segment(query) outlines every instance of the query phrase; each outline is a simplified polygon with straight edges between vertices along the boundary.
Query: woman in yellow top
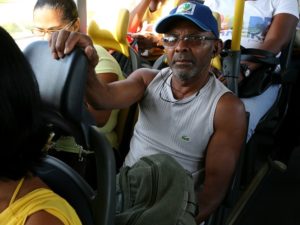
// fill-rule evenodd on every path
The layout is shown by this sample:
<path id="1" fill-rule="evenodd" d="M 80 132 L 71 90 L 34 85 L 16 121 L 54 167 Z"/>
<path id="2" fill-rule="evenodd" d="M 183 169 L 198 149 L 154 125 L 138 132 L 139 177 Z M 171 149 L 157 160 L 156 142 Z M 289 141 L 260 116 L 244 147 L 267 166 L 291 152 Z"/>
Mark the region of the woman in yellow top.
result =
<path id="1" fill-rule="evenodd" d="M 74 209 L 61 197 L 53 192 L 49 188 L 39 177 L 35 177 L 32 173 L 34 166 L 38 164 L 43 157 L 42 148 L 46 143 L 49 135 L 41 116 L 41 101 L 36 80 L 29 64 L 13 39 L 4 29 L 0 27 L 0 49 L 6 49 L 0 52 L 0 96 L 1 100 L 0 109 L 0 140 L 1 146 L 0 151 L 1 155 L 0 160 L 0 225 L 82 225 Z"/>
<path id="2" fill-rule="evenodd" d="M 80 25 L 80 21 L 78 15 L 78 11 L 75 2 L 72 0 L 38 0 L 34 6 L 33 17 L 34 26 L 33 31 L 34 34 L 39 35 L 47 39 L 49 38 L 52 32 L 65 29 L 72 31 L 79 31 Z M 110 54 L 110 53 L 100 46 L 96 46 L 96 49 L 99 56 L 99 62 L 96 68 L 97 78 L 104 82 L 108 83 L 119 80 L 124 79 L 121 69 L 117 61 Z M 99 130 L 104 133 L 114 148 L 118 148 L 117 134 L 113 131 L 117 123 L 118 111 L 120 110 L 94 110 L 90 105 L 88 108 L 96 120 Z M 76 152 L 77 150 L 74 144 L 74 139 L 70 137 L 65 137 L 58 142 L 56 148 L 56 149 Z"/>

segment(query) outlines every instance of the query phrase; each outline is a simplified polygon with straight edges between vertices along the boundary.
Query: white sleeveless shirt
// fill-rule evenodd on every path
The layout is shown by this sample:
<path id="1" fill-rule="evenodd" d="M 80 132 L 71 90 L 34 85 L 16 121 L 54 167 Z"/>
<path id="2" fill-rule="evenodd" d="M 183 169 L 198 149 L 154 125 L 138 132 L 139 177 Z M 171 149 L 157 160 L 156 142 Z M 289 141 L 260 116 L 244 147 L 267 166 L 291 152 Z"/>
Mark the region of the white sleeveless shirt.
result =
<path id="1" fill-rule="evenodd" d="M 182 166 L 196 177 L 200 170 L 203 169 L 203 163 L 205 151 L 210 138 L 214 131 L 213 122 L 216 106 L 221 96 L 230 90 L 212 75 L 206 85 L 197 93 L 184 99 L 178 100 L 174 99 L 170 85 L 172 71 L 168 67 L 159 72 L 146 89 L 145 94 L 139 105 L 139 116 L 130 145 L 130 150 L 125 160 L 125 165 L 132 166 L 140 157 L 158 153 L 165 153 L 174 157 Z"/>

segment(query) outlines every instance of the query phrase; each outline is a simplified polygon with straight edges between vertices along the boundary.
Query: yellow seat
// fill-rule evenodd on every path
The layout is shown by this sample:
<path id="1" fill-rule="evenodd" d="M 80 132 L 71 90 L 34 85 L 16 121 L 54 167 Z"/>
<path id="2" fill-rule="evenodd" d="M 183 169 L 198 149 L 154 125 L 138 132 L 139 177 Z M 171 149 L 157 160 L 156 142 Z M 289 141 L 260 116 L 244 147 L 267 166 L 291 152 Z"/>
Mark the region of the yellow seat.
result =
<path id="1" fill-rule="evenodd" d="M 126 8 L 121 8 L 117 16 L 114 16 L 110 18 L 99 16 L 91 21 L 88 27 L 88 34 L 92 39 L 94 43 L 102 46 L 107 49 L 112 49 L 117 51 L 128 57 L 130 56 L 129 48 L 130 46 L 127 40 L 127 32 L 129 20 L 129 12 Z"/>
<path id="2" fill-rule="evenodd" d="M 130 45 L 127 39 L 127 32 L 129 21 L 129 12 L 126 8 L 121 8 L 117 13 L 112 15 L 108 19 L 106 14 L 100 14 L 94 17 L 89 24 L 88 29 L 88 34 L 92 39 L 94 43 L 103 47 L 109 50 L 113 50 L 122 54 L 126 57 L 125 61 L 129 61 L 131 65 L 128 71 L 127 63 L 123 64 L 123 60 L 122 55 L 121 60 L 116 59 L 120 65 L 125 77 L 126 77 L 133 71 L 141 67 L 139 55 L 135 51 Z M 118 152 L 117 165 L 119 168 L 122 164 L 125 156 L 129 149 L 129 143 L 133 129 L 136 120 L 137 108 L 137 103 L 128 108 L 121 109 L 118 115 L 118 121 L 115 130 L 117 134 L 119 146 L 117 150 Z"/>
<path id="3" fill-rule="evenodd" d="M 109 16 L 105 15 L 107 13 L 100 13 L 93 18 L 89 24 L 88 29 L 88 34 L 92 39 L 94 43 L 103 47 L 109 50 L 115 50 L 112 54 L 116 59 L 119 63 L 123 72 L 125 77 L 126 77 L 130 74 L 137 69 L 141 67 L 141 62 L 140 58 L 138 54 L 130 45 L 127 39 L 127 32 L 129 21 L 129 12 L 126 8 L 122 8 L 117 11 Z"/>

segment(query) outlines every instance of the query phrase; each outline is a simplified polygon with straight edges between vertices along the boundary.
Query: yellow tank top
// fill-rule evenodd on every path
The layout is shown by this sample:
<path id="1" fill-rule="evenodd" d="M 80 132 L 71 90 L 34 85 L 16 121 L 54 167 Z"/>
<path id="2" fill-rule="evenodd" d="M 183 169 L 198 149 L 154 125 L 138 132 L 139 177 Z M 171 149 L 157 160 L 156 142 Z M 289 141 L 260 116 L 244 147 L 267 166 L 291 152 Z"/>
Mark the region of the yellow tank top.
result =
<path id="1" fill-rule="evenodd" d="M 75 211 L 68 202 L 58 195 L 49 189 L 41 188 L 35 190 L 27 194 L 21 198 L 14 201 L 22 185 L 24 179 L 21 179 L 12 197 L 8 207 L 0 213 L 0 225 L 24 225 L 28 216 L 41 210 L 43 210 L 51 214 L 61 220 L 64 225 L 81 225 L 81 222 L 77 215 Z"/>

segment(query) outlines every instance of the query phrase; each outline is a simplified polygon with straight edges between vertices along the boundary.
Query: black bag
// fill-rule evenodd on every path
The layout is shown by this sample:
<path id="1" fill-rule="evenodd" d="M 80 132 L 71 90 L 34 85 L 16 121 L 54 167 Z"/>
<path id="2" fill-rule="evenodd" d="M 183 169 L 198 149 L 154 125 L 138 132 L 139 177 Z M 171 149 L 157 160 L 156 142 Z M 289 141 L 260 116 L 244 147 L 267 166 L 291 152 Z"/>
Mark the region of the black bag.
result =
<path id="1" fill-rule="evenodd" d="M 196 225 L 195 218 L 197 211 L 197 207 L 192 176 L 185 170 L 181 166 L 175 159 L 165 154 L 156 154 L 142 158 L 131 167 L 127 167 L 121 168 L 120 172 L 117 176 L 117 209 L 115 221 L 115 225 Z"/>
<path id="2" fill-rule="evenodd" d="M 280 61 L 276 54 L 266 50 L 251 48 L 246 48 L 241 45 L 241 61 L 248 61 L 262 64 L 263 66 L 256 70 L 251 72 L 250 76 L 244 78 L 238 85 L 238 96 L 242 98 L 247 98 L 260 95 L 271 85 L 275 83 L 280 83 L 280 74 L 275 72 L 276 67 L 279 65 Z M 227 53 L 231 47 L 231 40 L 227 40 L 224 44 L 224 48 L 222 54 L 221 52 L 222 57 L 226 57 L 229 54 Z"/>
<path id="3" fill-rule="evenodd" d="M 241 48 L 241 60 L 245 61 L 249 61 L 263 64 L 263 66 L 251 72 L 250 76 L 246 77 L 239 83 L 238 90 L 238 95 L 242 98 L 246 98 L 256 96 L 261 94 L 269 87 L 273 84 L 279 82 L 280 75 L 275 72 L 276 67 L 279 63 L 279 60 L 274 53 L 267 51 L 259 49 L 245 48 Z"/>
<path id="4" fill-rule="evenodd" d="M 275 73 L 273 68 L 269 66 L 264 66 L 252 72 L 250 76 L 246 77 L 239 83 L 238 88 L 238 96 L 241 98 L 247 98 L 260 95 L 261 94 L 269 87 L 273 84 L 279 81 L 279 74 Z"/>

